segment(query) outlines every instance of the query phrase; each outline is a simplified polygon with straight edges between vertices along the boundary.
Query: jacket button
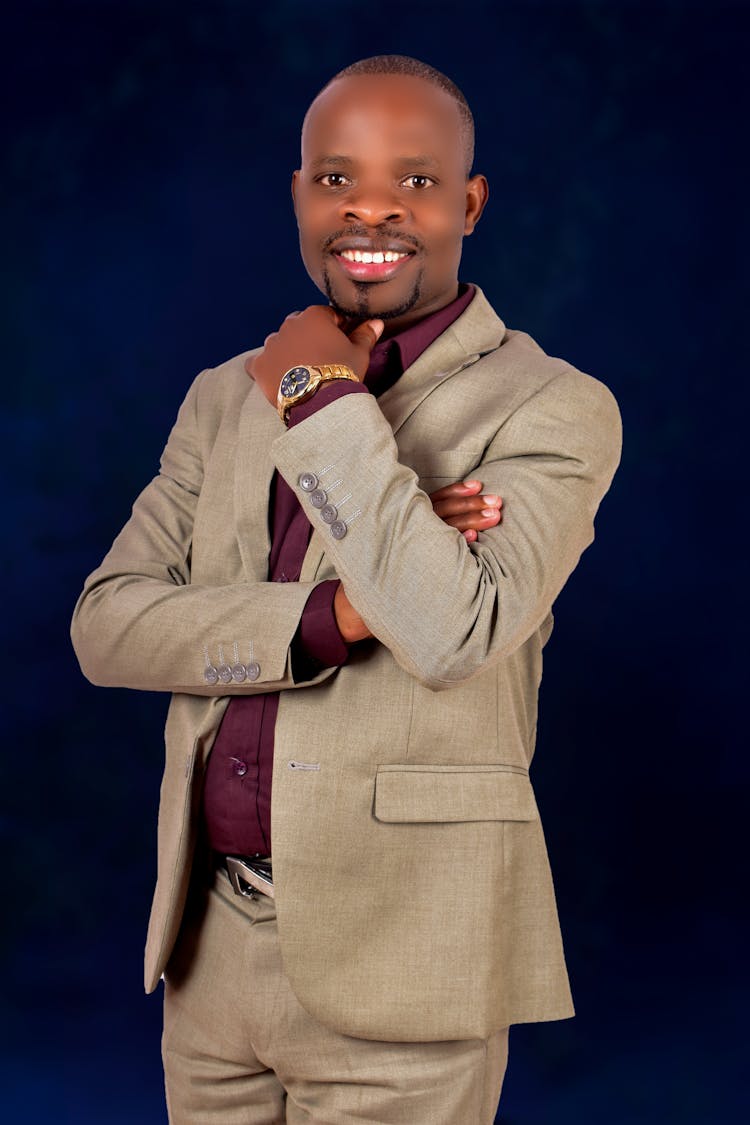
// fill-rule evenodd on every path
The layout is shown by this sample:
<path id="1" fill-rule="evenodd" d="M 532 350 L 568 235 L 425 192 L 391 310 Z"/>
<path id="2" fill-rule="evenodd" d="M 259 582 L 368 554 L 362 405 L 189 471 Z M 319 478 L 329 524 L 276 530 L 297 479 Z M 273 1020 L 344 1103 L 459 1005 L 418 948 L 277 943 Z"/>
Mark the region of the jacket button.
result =
<path id="1" fill-rule="evenodd" d="M 328 498 L 326 492 L 322 489 L 317 488 L 310 495 L 310 501 L 313 507 L 317 509 L 323 508 L 326 504 Z"/>
<path id="2" fill-rule="evenodd" d="M 306 492 L 313 492 L 317 487 L 319 482 L 314 473 L 306 472 L 299 475 L 298 482 L 301 489 Z"/>
<path id="3" fill-rule="evenodd" d="M 320 511 L 320 515 L 323 522 L 329 525 L 333 524 L 336 521 L 338 514 L 337 508 L 331 504 L 326 504 Z"/>
<path id="4" fill-rule="evenodd" d="M 217 683 L 219 679 L 219 675 L 217 669 L 211 665 L 204 670 L 204 678 L 207 683 L 212 685 Z"/>
<path id="5" fill-rule="evenodd" d="M 257 680 L 261 671 L 260 665 L 257 662 L 253 661 L 248 663 L 245 667 L 247 678 L 248 680 L 253 681 Z"/>
<path id="6" fill-rule="evenodd" d="M 224 683 L 230 683 L 232 680 L 232 670 L 227 664 L 221 664 L 217 670 L 219 679 Z"/>
<path id="7" fill-rule="evenodd" d="M 241 663 L 237 663 L 232 666 L 232 678 L 237 682 L 242 683 L 246 678 L 246 667 Z"/>
<path id="8" fill-rule="evenodd" d="M 330 529 L 332 537 L 337 540 L 343 539 L 347 533 L 347 526 L 345 522 L 337 519 L 330 525 Z"/>

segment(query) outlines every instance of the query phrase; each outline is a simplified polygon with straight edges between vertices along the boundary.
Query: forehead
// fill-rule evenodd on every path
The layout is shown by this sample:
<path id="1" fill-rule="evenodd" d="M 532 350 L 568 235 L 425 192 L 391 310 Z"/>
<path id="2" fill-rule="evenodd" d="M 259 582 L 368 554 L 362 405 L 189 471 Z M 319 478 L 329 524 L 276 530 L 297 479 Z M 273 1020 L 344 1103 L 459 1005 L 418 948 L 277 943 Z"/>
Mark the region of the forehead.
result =
<path id="1" fill-rule="evenodd" d="M 353 75 L 335 80 L 319 94 L 308 110 L 302 129 L 302 163 L 328 152 L 345 154 L 365 150 L 374 144 L 392 151 L 394 156 L 423 155 L 447 156 L 454 153 L 457 161 L 462 161 L 462 120 L 456 101 L 445 91 L 427 80 L 407 75 Z"/>

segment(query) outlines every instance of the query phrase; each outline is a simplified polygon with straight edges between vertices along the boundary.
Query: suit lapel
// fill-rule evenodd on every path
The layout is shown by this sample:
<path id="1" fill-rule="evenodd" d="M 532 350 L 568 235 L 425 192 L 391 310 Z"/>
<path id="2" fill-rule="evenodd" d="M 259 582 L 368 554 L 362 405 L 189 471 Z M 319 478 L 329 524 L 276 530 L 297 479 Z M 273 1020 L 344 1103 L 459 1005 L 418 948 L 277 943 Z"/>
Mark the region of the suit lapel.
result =
<path id="1" fill-rule="evenodd" d="M 482 355 L 498 347 L 505 333 L 505 325 L 488 303 L 478 286 L 474 298 L 461 316 L 438 337 L 379 399 L 379 406 L 395 434 L 421 403 L 436 387 L 474 362 Z"/>
<path id="2" fill-rule="evenodd" d="M 271 483 L 275 467 L 271 454 L 271 444 L 284 430 L 277 413 L 265 399 L 258 387 L 253 382 L 243 404 L 238 423 L 238 440 L 235 461 L 234 496 L 234 516 L 241 557 L 246 574 L 250 577 L 263 580 L 267 577 L 270 546 L 268 523 Z"/>

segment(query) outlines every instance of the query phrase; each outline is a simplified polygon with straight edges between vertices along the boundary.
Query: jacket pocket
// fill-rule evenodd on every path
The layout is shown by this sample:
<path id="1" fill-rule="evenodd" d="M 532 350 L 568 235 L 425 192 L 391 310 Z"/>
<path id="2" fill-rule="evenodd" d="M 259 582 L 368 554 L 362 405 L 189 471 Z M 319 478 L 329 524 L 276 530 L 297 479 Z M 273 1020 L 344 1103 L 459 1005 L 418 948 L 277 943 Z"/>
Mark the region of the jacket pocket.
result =
<path id="1" fill-rule="evenodd" d="M 385 765 L 378 768 L 375 785 L 374 815 L 377 820 L 388 823 L 464 822 L 469 821 L 530 821 L 539 818 L 532 787 L 527 772 L 519 767 L 490 765 L 469 766 Z"/>

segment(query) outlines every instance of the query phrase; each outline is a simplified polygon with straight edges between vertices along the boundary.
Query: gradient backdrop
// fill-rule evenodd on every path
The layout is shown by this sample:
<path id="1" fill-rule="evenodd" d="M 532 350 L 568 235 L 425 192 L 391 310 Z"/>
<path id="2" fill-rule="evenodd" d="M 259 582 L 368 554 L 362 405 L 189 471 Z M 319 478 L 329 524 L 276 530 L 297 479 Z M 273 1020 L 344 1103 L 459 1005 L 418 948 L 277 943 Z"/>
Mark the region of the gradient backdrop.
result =
<path id="1" fill-rule="evenodd" d="M 748 9 L 741 4 L 414 2 L 410 3 L 72 2 L 52 0 L 7 8 L 0 84 L 13 129 L 3 153 L 3 376 L 5 685 L 2 766 L 2 1119 L 32 1125 L 162 1125 L 159 998 L 141 995 L 141 950 L 153 876 L 164 698 L 92 688 L 78 672 L 66 631 L 83 578 L 99 561 L 155 467 L 179 402 L 197 370 L 259 343 L 289 311 L 319 299 L 299 262 L 288 190 L 302 112 L 319 87 L 338 67 L 379 51 L 417 54 L 449 73 L 465 91 L 478 117 L 477 167 L 490 176 L 492 201 L 466 252 L 463 277 L 480 283 L 506 321 L 611 385 L 623 408 L 624 462 L 598 521 L 598 537 L 556 606 L 557 628 L 548 648 L 535 779 L 548 836 L 578 1013 L 577 1020 L 514 1030 L 502 1115 L 505 1125 L 718 1125 L 747 1122 L 743 920 L 747 768 L 745 639 L 747 378 L 742 272 L 747 256 Z"/>

